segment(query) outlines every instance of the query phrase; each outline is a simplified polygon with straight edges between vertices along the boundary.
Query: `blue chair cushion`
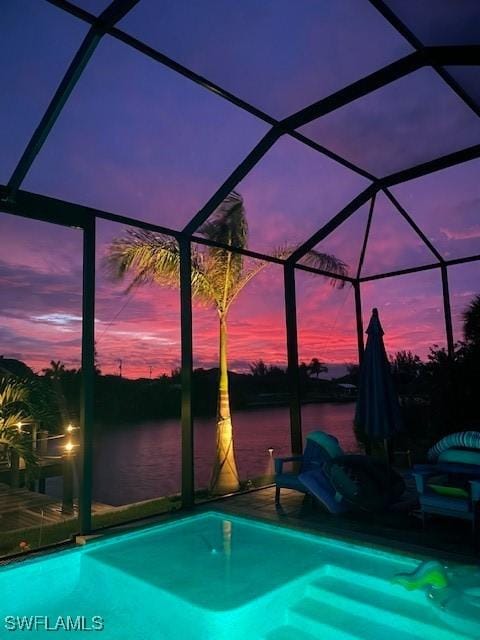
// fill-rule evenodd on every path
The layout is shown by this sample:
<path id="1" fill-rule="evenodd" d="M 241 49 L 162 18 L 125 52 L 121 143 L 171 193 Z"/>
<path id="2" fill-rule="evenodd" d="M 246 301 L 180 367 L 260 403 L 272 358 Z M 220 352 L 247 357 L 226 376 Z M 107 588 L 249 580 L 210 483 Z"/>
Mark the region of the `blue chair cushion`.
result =
<path id="1" fill-rule="evenodd" d="M 441 452 L 438 457 L 438 463 L 454 463 L 474 465 L 480 468 L 480 450 L 470 449 L 462 449 L 452 448 Z"/>
<path id="2" fill-rule="evenodd" d="M 338 456 L 343 455 L 343 451 L 339 444 L 338 440 L 333 436 L 322 431 L 314 431 L 308 434 L 306 439 L 308 445 L 308 441 L 313 442 L 320 446 L 328 456 L 332 459 Z"/>
<path id="3" fill-rule="evenodd" d="M 468 514 L 471 510 L 470 503 L 467 499 L 452 498 L 444 496 L 429 494 L 420 494 L 420 501 L 421 507 L 427 511 L 437 513 L 440 515 L 448 515 L 456 513 L 461 514 Z"/>
<path id="4" fill-rule="evenodd" d="M 333 491 L 330 483 L 320 469 L 316 469 L 300 474 L 299 478 L 307 490 L 331 513 L 337 514 L 343 512 L 347 509 L 346 505 L 341 496 Z"/>
<path id="5" fill-rule="evenodd" d="M 285 472 L 280 474 L 276 474 L 275 481 L 276 485 L 283 488 L 291 489 L 296 490 L 301 492 L 305 492 L 306 488 L 305 487 L 299 478 L 299 474 Z"/>

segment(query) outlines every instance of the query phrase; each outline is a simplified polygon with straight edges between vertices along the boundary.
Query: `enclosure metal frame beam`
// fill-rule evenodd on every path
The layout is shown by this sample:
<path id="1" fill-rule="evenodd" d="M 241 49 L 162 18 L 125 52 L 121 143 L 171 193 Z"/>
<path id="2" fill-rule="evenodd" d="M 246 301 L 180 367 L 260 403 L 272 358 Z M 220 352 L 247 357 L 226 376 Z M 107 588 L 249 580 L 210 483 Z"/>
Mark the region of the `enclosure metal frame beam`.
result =
<path id="1" fill-rule="evenodd" d="M 296 303 L 295 265 L 286 263 L 284 266 L 284 281 L 285 311 L 287 346 L 287 357 L 290 400 L 289 407 L 290 413 L 291 447 L 292 454 L 296 455 L 300 455 L 303 450 L 301 403 L 299 377 L 298 348 L 297 314 Z"/>
<path id="2" fill-rule="evenodd" d="M 361 283 L 381 279 L 405 275 L 434 269 L 441 268 L 442 264 L 447 267 L 473 262 L 480 261 L 480 254 L 453 259 L 446 260 L 442 263 L 432 263 L 415 267 L 408 268 L 361 277 L 359 280 Z"/>
<path id="3" fill-rule="evenodd" d="M 383 189 L 389 187 L 425 176 L 432 173 L 452 167 L 456 165 L 471 161 L 480 157 L 480 145 L 477 144 L 452 153 L 446 154 L 431 160 L 388 175 L 378 180 L 378 186 Z"/>
<path id="4" fill-rule="evenodd" d="M 356 278 L 356 282 L 358 283 L 361 273 L 363 266 L 365 256 L 369 237 L 370 231 L 374 210 L 376 198 L 376 193 L 374 193 L 371 199 L 365 232 L 360 255 L 358 264 L 357 269 Z M 363 342 L 363 335 L 362 340 Z"/>
<path id="5" fill-rule="evenodd" d="M 189 240 L 182 237 L 179 241 L 180 259 L 180 309 L 181 331 L 181 437 L 182 474 L 181 491 L 182 506 L 186 508 L 193 507 L 195 502 L 194 462 L 194 435 L 192 405 L 193 368 L 192 306 L 191 264 L 191 244 Z"/>
<path id="6" fill-rule="evenodd" d="M 432 66 L 438 64 L 465 65 L 473 66 L 480 64 L 480 45 L 455 45 L 453 46 L 439 46 L 425 47 L 399 59 L 394 62 L 332 94 L 304 108 L 281 121 L 283 126 L 293 129 L 297 129 L 320 117 L 340 108 L 405 76 L 426 66 Z"/>
<path id="7" fill-rule="evenodd" d="M 205 205 L 184 228 L 185 232 L 191 234 L 207 219 L 228 193 L 227 186 L 232 190 L 258 162 L 280 136 L 284 134 L 292 135 L 297 139 L 327 156 L 373 181 L 377 181 L 376 177 L 342 157 L 310 140 L 295 130 L 303 124 L 342 106 L 425 66 L 432 66 L 444 64 L 457 64 L 474 65 L 480 63 L 480 45 L 429 46 L 418 50 L 320 100 L 292 115 L 279 121 L 194 72 L 112 25 L 104 29 L 107 33 L 209 90 L 262 120 L 272 125 L 272 128 Z M 46 0 L 52 4 L 91 24 L 96 20 L 95 16 L 79 9 L 66 0 Z M 379 180 L 379 185 L 390 186 L 385 180 L 392 177 L 388 176 Z"/>
<path id="8" fill-rule="evenodd" d="M 116 22 L 122 19 L 139 0 L 114 0 L 91 25 L 91 27 L 70 64 L 40 122 L 28 143 L 8 183 L 9 192 L 14 193 L 19 189 L 33 162 L 37 156 L 69 97 L 103 36 Z"/>
<path id="9" fill-rule="evenodd" d="M 358 209 L 375 193 L 381 189 L 385 191 L 388 187 L 421 177 L 437 171 L 479 158 L 480 154 L 480 145 L 474 145 L 465 149 L 448 154 L 389 175 L 374 182 L 362 192 L 343 209 L 305 242 L 288 258 L 286 262 L 298 261 L 317 244 L 324 239 Z M 412 220 L 417 233 L 429 242 L 425 235 Z M 436 250 L 430 242 L 427 247 Z M 439 255 L 441 260 L 444 259 Z"/>
<path id="10" fill-rule="evenodd" d="M 392 9 L 385 4 L 384 0 L 368 0 L 400 35 L 406 39 L 409 44 L 417 50 L 422 50 L 424 45 L 397 15 Z M 435 64 L 431 66 L 435 71 L 449 87 L 476 115 L 480 117 L 480 106 L 474 100 L 452 76 L 448 71 L 441 66 Z"/>
<path id="11" fill-rule="evenodd" d="M 228 195 L 261 159 L 279 138 L 282 132 L 277 128 L 273 126 L 241 163 L 232 173 L 214 194 L 199 212 L 195 215 L 183 229 L 183 233 L 191 235 L 203 224 Z"/>
<path id="12" fill-rule="evenodd" d="M 440 263 L 444 262 L 443 256 L 438 251 L 428 238 L 411 217 L 404 208 L 394 196 L 388 188 L 382 190 L 400 214 L 406 221 L 425 245 Z"/>
<path id="13" fill-rule="evenodd" d="M 305 242 L 298 247 L 286 260 L 287 264 L 297 262 L 311 250 L 320 242 L 324 239 L 353 214 L 379 190 L 376 184 L 371 184 L 348 204 L 337 214 L 332 218 L 320 229 L 315 233 Z"/>
<path id="14" fill-rule="evenodd" d="M 444 310 L 445 326 L 447 345 L 447 351 L 450 358 L 453 358 L 454 354 L 454 341 L 452 321 L 451 306 L 449 287 L 447 266 L 443 263 L 440 267 L 442 283 L 442 289 Z"/>
<path id="15" fill-rule="evenodd" d="M 14 198 L 7 198 L 8 190 L 5 185 L 0 185 L 0 209 L 7 213 L 67 226 L 81 228 L 92 219 L 98 219 L 143 229 L 154 232 L 172 236 L 178 240 L 185 238 L 199 244 L 221 248 L 258 260 L 281 265 L 285 263 L 284 259 L 254 251 L 220 243 L 201 236 L 190 235 L 158 225 L 69 202 L 21 190 L 16 193 Z M 298 268 L 323 276 L 347 282 L 352 282 L 353 278 L 313 267 L 298 265 Z"/>
<path id="16" fill-rule="evenodd" d="M 91 219 L 84 227 L 83 261 L 82 322 L 82 343 L 81 364 L 82 380 L 80 410 L 80 468 L 79 499 L 79 525 L 81 534 L 89 534 L 92 529 L 92 500 L 94 408 L 95 366 L 95 256 L 96 250 L 95 219 Z"/>
<path id="17" fill-rule="evenodd" d="M 181 64 L 138 39 L 115 27 L 106 30 L 108 34 L 136 50 L 140 53 L 156 61 L 218 96 L 240 108 L 273 127 L 277 126 L 286 134 L 351 170 L 368 179 L 374 180 L 375 176 L 366 170 L 329 149 L 308 138 L 299 132 L 280 127 L 280 121 L 272 116 L 204 77 Z M 90 24 L 94 24 L 96 17 L 65 0 L 46 0 L 51 4 Z"/>

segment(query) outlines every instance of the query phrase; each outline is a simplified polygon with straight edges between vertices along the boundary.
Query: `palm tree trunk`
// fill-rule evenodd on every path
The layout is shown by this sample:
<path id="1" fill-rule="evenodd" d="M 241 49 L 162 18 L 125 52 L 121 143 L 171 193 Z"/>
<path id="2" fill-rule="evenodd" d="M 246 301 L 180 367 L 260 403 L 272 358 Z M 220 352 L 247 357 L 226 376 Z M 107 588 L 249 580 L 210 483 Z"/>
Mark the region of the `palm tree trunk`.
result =
<path id="1" fill-rule="evenodd" d="M 230 411 L 228 380 L 227 337 L 227 326 L 225 317 L 221 315 L 219 333 L 220 338 L 219 351 L 219 381 L 217 409 L 216 456 L 210 483 L 210 490 L 212 494 L 219 495 L 239 490 L 239 478 L 235 460 L 232 425 Z"/>

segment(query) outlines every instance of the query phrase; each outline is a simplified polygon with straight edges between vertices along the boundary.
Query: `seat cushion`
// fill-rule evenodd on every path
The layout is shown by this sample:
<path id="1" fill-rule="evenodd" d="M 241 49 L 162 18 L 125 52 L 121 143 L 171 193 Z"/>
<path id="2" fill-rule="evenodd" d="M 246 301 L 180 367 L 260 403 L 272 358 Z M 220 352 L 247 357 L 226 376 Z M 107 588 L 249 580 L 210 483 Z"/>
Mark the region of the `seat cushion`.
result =
<path id="1" fill-rule="evenodd" d="M 367 466 L 365 456 L 343 455 L 325 464 L 325 472 L 334 488 L 354 510 L 375 512 L 383 509 L 388 503 L 388 487 L 378 481 L 376 475 Z"/>
<path id="2" fill-rule="evenodd" d="M 470 449 L 451 448 L 441 452 L 438 458 L 438 463 L 455 463 L 475 465 L 480 468 L 480 450 Z"/>
<path id="3" fill-rule="evenodd" d="M 469 500 L 458 498 L 453 498 L 432 494 L 422 494 L 419 498 L 421 506 L 424 510 L 434 513 L 442 514 L 446 515 L 458 513 L 459 514 L 467 514 L 471 513 L 470 504 Z"/>
<path id="4" fill-rule="evenodd" d="M 468 498 L 468 491 L 462 487 L 447 485 L 449 484 L 437 484 L 429 482 L 428 486 L 431 490 L 440 495 L 453 498 Z"/>

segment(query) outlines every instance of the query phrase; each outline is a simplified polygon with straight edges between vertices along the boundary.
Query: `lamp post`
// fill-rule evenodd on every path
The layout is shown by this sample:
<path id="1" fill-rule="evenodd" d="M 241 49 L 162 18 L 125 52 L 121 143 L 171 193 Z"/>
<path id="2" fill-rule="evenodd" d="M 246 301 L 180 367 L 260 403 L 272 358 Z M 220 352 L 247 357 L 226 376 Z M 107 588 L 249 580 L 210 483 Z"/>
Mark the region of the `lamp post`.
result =
<path id="1" fill-rule="evenodd" d="M 269 466 L 268 475 L 272 476 L 273 479 L 274 473 L 274 463 L 273 456 L 274 450 L 273 446 L 268 448 L 269 460 Z"/>

